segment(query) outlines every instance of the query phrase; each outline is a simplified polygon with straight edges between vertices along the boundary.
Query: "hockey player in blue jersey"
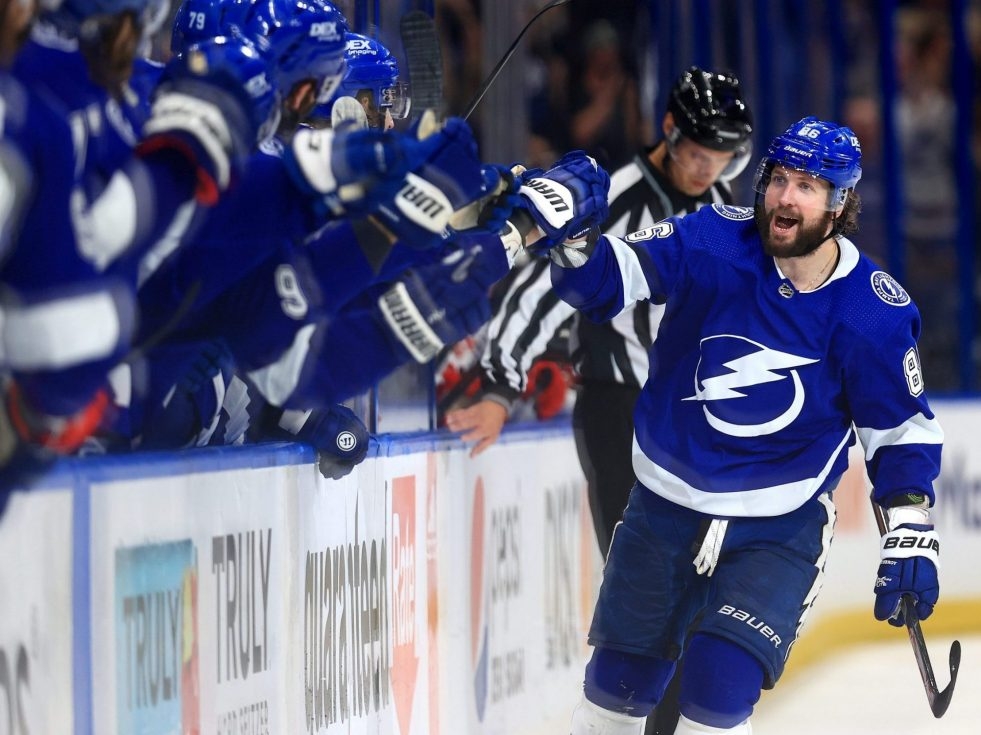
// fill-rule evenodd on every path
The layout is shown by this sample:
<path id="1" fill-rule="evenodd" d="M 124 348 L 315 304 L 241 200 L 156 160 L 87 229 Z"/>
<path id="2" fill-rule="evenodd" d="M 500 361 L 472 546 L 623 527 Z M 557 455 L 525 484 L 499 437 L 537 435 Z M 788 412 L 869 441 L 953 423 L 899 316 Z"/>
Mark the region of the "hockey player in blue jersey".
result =
<path id="1" fill-rule="evenodd" d="M 665 304 L 665 316 L 651 354 L 651 371 L 636 409 L 633 464 L 638 480 L 611 547 L 589 635 L 594 651 L 585 673 L 584 696 L 572 719 L 572 735 L 642 733 L 645 715 L 658 702 L 680 656 L 686 628 L 700 615 L 684 657 L 677 733 L 751 733 L 750 718 L 762 688 L 773 688 L 820 587 L 835 517 L 831 495 L 847 465 L 848 447 L 861 440 L 875 500 L 884 510 L 888 526 L 874 588 L 874 617 L 901 626 L 901 596 L 909 595 L 921 620 L 930 615 L 937 601 L 939 541 L 930 520 L 943 435 L 927 403 L 916 344 L 920 329 L 919 313 L 904 288 L 860 252 L 847 236 L 857 228 L 861 146 L 850 129 L 811 117 L 800 120 L 772 141 L 758 168 L 754 209 L 715 205 L 681 218 L 670 218 L 624 238 L 587 236 L 569 242 L 567 231 L 552 225 L 555 213 L 544 200 L 536 218 L 546 235 L 553 284 L 560 295 L 591 318 L 605 321 L 639 298 Z M 564 190 L 578 192 L 582 180 Z"/>
<path id="2" fill-rule="evenodd" d="M 349 33 L 346 42 L 345 55 L 347 66 L 344 77 L 333 98 L 325 104 L 316 105 L 306 120 L 315 127 L 338 127 L 339 123 L 352 124 L 356 127 L 389 130 L 394 127 L 395 121 L 407 118 L 411 108 L 411 99 L 408 86 L 400 81 L 398 64 L 393 54 L 378 40 L 361 34 Z"/>
<path id="3" fill-rule="evenodd" d="M 42 467 L 54 452 L 72 452 L 94 427 L 107 403 L 103 387 L 107 371 L 126 351 L 134 320 L 131 284 L 100 272 L 105 263 L 87 244 L 108 245 L 99 235 L 108 235 L 114 245 L 127 238 L 150 240 L 170 223 L 164 213 L 177 211 L 182 202 L 193 202 L 203 187 L 209 195 L 226 184 L 213 174 L 228 172 L 238 149 L 252 147 L 272 107 L 272 97 L 249 83 L 266 73 L 266 63 L 239 41 L 208 44 L 197 49 L 199 63 L 193 66 L 177 63 L 166 70 L 149 127 L 137 152 L 98 137 L 73 136 L 69 119 L 85 125 L 103 119 L 94 129 L 106 131 L 115 108 L 98 104 L 107 100 L 108 90 L 96 91 L 89 79 L 78 87 L 60 87 L 68 96 L 62 97 L 31 73 L 32 68 L 57 86 L 59 72 L 72 79 L 79 68 L 70 63 L 52 68 L 38 60 L 46 54 L 37 45 L 17 71 L 26 83 L 8 82 L 22 93 L 10 109 L 19 125 L 5 126 L 4 144 L 18 137 L 23 168 L 32 179 L 27 198 L 17 206 L 24 210 L 5 237 L 8 241 L 0 279 L 6 311 L 3 330 L 3 366 L 13 374 L 5 386 L 2 422 L 13 430 L 13 444 L 0 453 L 0 466 Z M 95 180 L 79 172 L 112 171 L 98 166 L 109 159 L 118 163 L 128 180 L 92 188 L 92 211 L 84 212 L 85 186 Z M 201 114 L 210 115 L 210 128 L 193 122 L 191 106 L 201 93 L 208 97 Z M 70 0 L 75 19 L 84 21 L 86 8 L 98 16 L 105 6 Z M 81 117 L 64 119 L 74 99 L 85 109 Z M 109 229 L 84 226 L 98 221 L 100 212 Z M 15 475 L 4 471 L 5 484 Z"/>
<path id="4" fill-rule="evenodd" d="M 168 342 L 185 343 L 221 337 L 228 341 L 242 370 L 255 370 L 278 359 L 296 337 L 298 328 L 332 313 L 378 275 L 381 266 L 396 240 L 408 242 L 417 250 L 439 246 L 449 213 L 485 193 L 485 188 L 497 182 L 495 170 L 483 171 L 470 130 L 461 120 L 449 120 L 444 127 L 424 131 L 420 124 L 407 135 L 371 133 L 365 151 L 374 152 L 378 145 L 401 154 L 405 163 L 397 189 L 392 190 L 383 211 L 365 208 L 364 202 L 386 203 L 374 192 L 360 203 L 344 198 L 341 206 L 361 209 L 361 216 L 335 222 L 311 241 L 287 223 L 311 224 L 309 219 L 290 220 L 289 214 L 303 207 L 303 195 L 316 196 L 318 183 L 339 174 L 344 140 L 359 140 L 360 132 L 327 133 L 326 145 L 308 144 L 301 138 L 286 149 L 286 168 L 274 151 L 256 156 L 269 161 L 263 171 L 274 171 L 285 184 L 304 178 L 310 182 L 306 192 L 271 183 L 269 177 L 251 176 L 209 221 L 193 242 L 142 285 L 140 296 L 143 315 L 142 334 L 151 339 L 156 334 L 169 333 Z M 210 419 L 205 414 L 190 422 L 177 420 L 164 422 L 170 427 L 186 426 L 166 440 L 181 445 Z M 165 356 L 162 349 L 148 355 L 151 365 L 166 369 L 180 383 L 181 366 Z M 427 202 L 417 194 L 424 193 L 447 205 L 413 211 L 413 202 Z M 273 33 L 281 47 L 298 56 L 304 53 L 303 42 L 288 44 Z M 170 390 L 151 389 L 145 398 L 153 405 Z M 337 390 L 320 393 L 311 405 L 320 405 L 339 394 Z M 358 375 L 361 387 L 371 385 L 371 368 Z M 206 393 L 191 403 L 209 406 L 215 399 Z M 241 22 L 243 28 L 268 29 L 274 25 Z M 249 179 L 256 184 L 256 202 L 246 201 L 251 189 Z M 417 193 L 409 198 L 401 195 L 403 189 Z M 263 257 L 260 263 L 250 260 L 251 254 Z M 356 392 L 345 386 L 344 398 Z M 150 384 L 162 385 L 155 375 Z M 220 268 L 209 267 L 211 257 Z M 429 212 L 441 212 L 435 221 Z M 313 281 L 314 288 L 299 289 Z M 228 252 L 236 255 L 229 263 Z"/>

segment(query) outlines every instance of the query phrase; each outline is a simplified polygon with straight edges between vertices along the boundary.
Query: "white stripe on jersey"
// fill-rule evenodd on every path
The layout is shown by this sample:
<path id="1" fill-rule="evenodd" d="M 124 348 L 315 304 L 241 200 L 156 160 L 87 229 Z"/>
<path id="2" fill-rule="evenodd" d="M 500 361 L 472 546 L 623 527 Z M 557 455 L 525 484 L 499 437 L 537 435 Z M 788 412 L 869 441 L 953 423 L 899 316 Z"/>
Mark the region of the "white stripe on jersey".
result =
<path id="1" fill-rule="evenodd" d="M 866 450 L 865 460 L 871 462 L 877 450 L 884 446 L 893 446 L 903 444 L 929 444 L 942 445 L 944 437 L 943 431 L 936 419 L 928 419 L 922 413 L 918 413 L 902 424 L 898 426 L 886 429 L 880 429 L 856 427 L 856 431 L 863 446 Z"/>
<path id="2" fill-rule="evenodd" d="M 90 206 L 83 191 L 77 187 L 72 191 L 70 199 L 72 220 L 77 236 L 77 247 L 79 252 L 97 271 L 102 271 L 132 244 L 136 236 L 138 203 L 133 181 L 124 172 L 120 171 L 113 175 L 104 191 Z"/>
<path id="3" fill-rule="evenodd" d="M 118 304 L 110 292 L 96 292 L 50 300 L 33 305 L 16 305 L 6 309 L 6 323 L 2 332 L 3 347 L 0 353 L 5 355 L 8 368 L 25 371 L 61 369 L 108 357 L 118 348 L 122 331 Z"/>
<path id="4" fill-rule="evenodd" d="M 654 462 L 645 455 L 634 435 L 632 453 L 633 467 L 639 482 L 659 496 L 684 507 L 716 517 L 756 517 L 781 515 L 797 509 L 813 496 L 825 481 L 839 456 L 847 447 L 853 433 L 849 430 L 831 454 L 830 458 L 817 476 L 775 486 L 756 488 L 750 490 L 726 492 L 707 492 L 696 488 Z"/>
<path id="5" fill-rule="evenodd" d="M 296 388 L 299 381 L 299 377 L 310 349 L 310 342 L 317 325 L 309 324 L 298 330 L 290 347 L 276 362 L 246 374 L 255 385 L 261 396 L 274 406 L 282 406 Z"/>
<path id="6" fill-rule="evenodd" d="M 192 200 L 183 204 L 177 209 L 169 227 L 159 240 L 152 245 L 141 259 L 138 266 L 138 285 L 142 285 L 157 269 L 164 260 L 180 246 L 190 226 L 197 209 L 196 202 Z"/>
<path id="7" fill-rule="evenodd" d="M 650 299 L 651 295 L 650 287 L 635 252 L 622 241 L 614 237 L 607 237 L 609 242 L 615 254 L 622 281 L 624 294 L 624 304 L 625 308 L 638 301 Z"/>

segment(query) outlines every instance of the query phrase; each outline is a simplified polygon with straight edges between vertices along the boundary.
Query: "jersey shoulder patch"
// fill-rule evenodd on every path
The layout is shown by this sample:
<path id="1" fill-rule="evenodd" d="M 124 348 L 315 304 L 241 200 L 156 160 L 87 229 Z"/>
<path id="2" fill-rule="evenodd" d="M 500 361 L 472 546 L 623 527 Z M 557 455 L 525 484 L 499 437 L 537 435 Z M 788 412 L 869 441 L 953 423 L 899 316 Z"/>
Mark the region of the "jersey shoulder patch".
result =
<path id="1" fill-rule="evenodd" d="M 877 270 L 872 273 L 870 277 L 870 281 L 873 291 L 880 300 L 891 306 L 905 306 L 911 303 L 911 298 L 907 292 L 893 277 L 881 270 Z"/>
<path id="2" fill-rule="evenodd" d="M 752 219 L 754 215 L 753 208 L 732 205 L 720 204 L 715 203 L 711 205 L 713 210 L 721 216 L 727 219 L 735 221 L 742 221 Z"/>

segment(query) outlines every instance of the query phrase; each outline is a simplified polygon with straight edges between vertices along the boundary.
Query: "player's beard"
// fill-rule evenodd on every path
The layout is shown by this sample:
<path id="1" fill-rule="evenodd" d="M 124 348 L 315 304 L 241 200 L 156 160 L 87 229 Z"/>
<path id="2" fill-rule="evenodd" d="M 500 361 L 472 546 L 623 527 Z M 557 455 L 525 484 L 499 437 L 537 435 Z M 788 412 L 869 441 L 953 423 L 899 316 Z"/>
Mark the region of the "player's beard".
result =
<path id="1" fill-rule="evenodd" d="M 784 258 L 805 256 L 813 252 L 831 236 L 833 228 L 833 212 L 826 212 L 817 222 L 807 225 L 802 220 L 799 221 L 797 233 L 789 243 L 775 243 L 771 236 L 771 224 L 777 213 L 776 209 L 766 212 L 762 202 L 757 202 L 754 208 L 754 219 L 762 241 L 764 252 L 770 256 Z"/>

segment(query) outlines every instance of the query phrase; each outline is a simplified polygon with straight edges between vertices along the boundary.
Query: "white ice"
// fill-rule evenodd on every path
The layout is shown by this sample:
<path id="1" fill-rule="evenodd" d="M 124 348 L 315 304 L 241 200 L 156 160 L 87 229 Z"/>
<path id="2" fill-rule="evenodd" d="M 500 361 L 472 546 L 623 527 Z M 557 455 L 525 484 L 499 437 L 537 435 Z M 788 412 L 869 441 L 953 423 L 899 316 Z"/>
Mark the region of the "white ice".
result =
<path id="1" fill-rule="evenodd" d="M 790 675 L 772 691 L 764 693 L 752 719 L 754 735 L 977 735 L 981 730 L 981 636 L 958 636 L 962 647 L 961 667 L 948 712 L 940 719 L 933 718 L 908 639 L 904 635 L 895 643 L 871 644 L 853 647 L 844 653 Z M 927 645 L 939 688 L 944 690 L 949 680 L 948 655 L 953 638 L 931 636 L 926 630 Z"/>

